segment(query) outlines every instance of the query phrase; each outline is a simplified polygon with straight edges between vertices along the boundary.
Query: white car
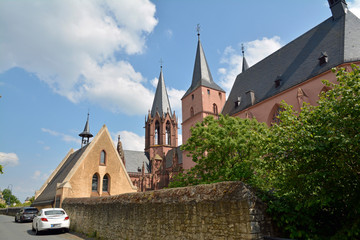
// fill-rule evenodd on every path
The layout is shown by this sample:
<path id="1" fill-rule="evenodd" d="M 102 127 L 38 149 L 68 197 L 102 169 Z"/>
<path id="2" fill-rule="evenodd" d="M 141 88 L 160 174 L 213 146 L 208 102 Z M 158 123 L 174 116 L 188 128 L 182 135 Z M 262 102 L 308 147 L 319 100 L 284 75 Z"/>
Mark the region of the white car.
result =
<path id="1" fill-rule="evenodd" d="M 41 231 L 56 229 L 62 229 L 67 232 L 69 231 L 70 224 L 70 220 L 68 215 L 66 213 L 62 208 L 45 208 L 41 210 L 40 210 L 36 216 L 34 218 L 32 224 L 32 230 L 35 231 L 36 235 Z"/>

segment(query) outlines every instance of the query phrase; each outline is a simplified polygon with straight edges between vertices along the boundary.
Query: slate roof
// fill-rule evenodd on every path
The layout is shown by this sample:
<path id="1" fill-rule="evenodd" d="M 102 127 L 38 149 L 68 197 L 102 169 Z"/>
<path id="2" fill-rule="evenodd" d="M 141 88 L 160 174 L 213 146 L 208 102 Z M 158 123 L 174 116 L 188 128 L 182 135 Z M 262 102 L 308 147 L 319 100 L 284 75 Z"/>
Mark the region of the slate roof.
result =
<path id="1" fill-rule="evenodd" d="M 178 164 L 181 164 L 182 162 L 182 151 L 180 149 L 181 146 L 179 146 L 177 147 L 172 149 L 168 151 L 168 152 L 165 158 L 166 164 L 166 168 L 168 168 L 172 166 L 173 164 L 173 162 L 174 150 L 176 155 L 177 153 L 178 160 Z"/>
<path id="2" fill-rule="evenodd" d="M 248 69 L 238 75 L 223 109 L 222 114 L 227 114 L 232 115 L 241 111 L 251 106 L 251 98 L 249 92 L 253 91 L 255 95 L 255 104 L 297 85 L 311 78 L 329 70 L 333 67 L 337 66 L 343 63 L 360 60 L 360 21 L 354 14 L 347 10 L 347 13 L 337 18 L 331 17 L 286 45 L 280 49 Z M 319 57 L 325 53 L 328 57 L 328 62 L 322 65 L 319 64 Z M 280 79 L 280 86 L 276 87 L 274 81 Z M 234 105 L 240 97 L 241 101 L 239 106 Z"/>
<path id="3" fill-rule="evenodd" d="M 171 108 L 166 88 L 164 80 L 162 70 L 162 66 L 161 69 L 157 87 L 152 107 L 151 113 L 151 117 L 155 117 L 156 112 L 157 112 L 161 115 L 159 116 L 166 115 L 168 112 L 171 118 L 172 117 Z"/>
<path id="4" fill-rule="evenodd" d="M 56 192 L 57 183 L 62 183 L 74 166 L 81 157 L 82 155 L 90 144 L 89 144 L 72 153 L 67 159 L 64 163 L 59 170 L 47 185 L 46 187 L 33 203 L 33 205 L 40 205 L 44 204 L 53 203 Z"/>
<path id="5" fill-rule="evenodd" d="M 145 165 L 145 173 L 151 173 L 151 168 L 149 158 L 145 152 L 143 151 L 124 150 L 124 154 L 126 163 L 126 169 L 128 173 L 136 173 L 138 172 L 138 168 L 142 169 L 143 163 L 144 161 Z"/>
<path id="6" fill-rule="evenodd" d="M 197 48 L 195 61 L 193 73 L 192 84 L 183 97 L 183 98 L 190 94 L 191 92 L 200 86 L 204 86 L 207 87 L 224 92 L 225 92 L 223 89 L 214 82 L 208 65 L 202 45 L 199 37 Z"/>

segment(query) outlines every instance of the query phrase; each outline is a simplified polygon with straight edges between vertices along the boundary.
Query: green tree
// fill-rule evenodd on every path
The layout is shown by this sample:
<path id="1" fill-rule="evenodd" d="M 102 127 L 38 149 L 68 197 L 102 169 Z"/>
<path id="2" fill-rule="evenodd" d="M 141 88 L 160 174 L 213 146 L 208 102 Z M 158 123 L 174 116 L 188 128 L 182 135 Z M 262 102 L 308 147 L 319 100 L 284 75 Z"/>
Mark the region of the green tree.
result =
<path id="1" fill-rule="evenodd" d="M 275 218 L 283 229 L 287 230 L 293 238 L 318 239 L 352 239 L 360 237 L 360 74 L 359 67 L 352 65 L 352 71 L 348 72 L 343 68 L 339 69 L 336 74 L 338 84 L 333 84 L 325 80 L 324 83 L 332 89 L 322 94 L 317 106 L 304 105 L 301 112 L 294 111 L 291 106 L 283 103 L 284 111 L 279 115 L 280 123 L 271 128 L 271 136 L 266 144 L 267 152 L 262 163 L 262 175 L 267 177 L 269 186 L 275 198 L 268 199 L 270 208 Z"/>
<path id="2" fill-rule="evenodd" d="M 9 200 L 9 195 L 10 197 L 10 205 L 13 205 L 14 203 L 17 204 L 21 204 L 21 203 L 17 198 L 16 196 L 12 195 L 10 190 L 8 189 L 4 189 L 2 193 L 3 195 L 3 197 L 7 204 Z"/>
<path id="3" fill-rule="evenodd" d="M 0 174 L 3 174 L 3 167 L 4 166 L 0 165 Z"/>
<path id="4" fill-rule="evenodd" d="M 243 119 L 220 115 L 217 120 L 212 116 L 206 117 L 202 122 L 198 122 L 191 130 L 191 136 L 182 147 L 182 150 L 187 151 L 197 165 L 188 171 L 180 174 L 171 182 L 170 187 L 175 187 L 202 184 L 223 181 L 232 181 L 236 180 L 251 183 L 256 181 L 256 173 L 255 165 L 262 155 L 261 148 L 262 139 L 267 135 L 268 129 L 266 125 L 251 119 Z"/>

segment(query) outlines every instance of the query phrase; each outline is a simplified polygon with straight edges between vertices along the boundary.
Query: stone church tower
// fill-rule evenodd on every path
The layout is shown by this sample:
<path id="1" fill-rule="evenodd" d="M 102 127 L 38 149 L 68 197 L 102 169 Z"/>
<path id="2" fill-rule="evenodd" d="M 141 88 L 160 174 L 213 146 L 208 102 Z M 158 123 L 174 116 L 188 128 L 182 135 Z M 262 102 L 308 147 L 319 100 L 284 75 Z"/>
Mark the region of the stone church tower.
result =
<path id="1" fill-rule="evenodd" d="M 190 87 L 182 98 L 182 139 L 183 145 L 191 135 L 190 128 L 195 125 L 195 123 L 203 120 L 206 116 L 211 115 L 217 117 L 221 112 L 226 100 L 226 92 L 214 82 L 200 41 L 200 35 L 198 32 L 198 42 L 194 67 L 192 82 Z M 189 169 L 195 165 L 191 158 L 187 157 L 187 153 L 183 151 L 183 169 Z"/>
<path id="2" fill-rule="evenodd" d="M 145 120 L 145 151 L 150 160 L 152 177 L 152 189 L 158 189 L 167 186 L 169 180 L 169 176 L 166 172 L 166 165 L 165 158 L 167 153 L 178 146 L 178 132 L 177 119 L 174 111 L 172 114 L 170 104 L 165 84 L 161 65 L 161 70 L 151 112 L 149 111 L 148 115 Z"/>

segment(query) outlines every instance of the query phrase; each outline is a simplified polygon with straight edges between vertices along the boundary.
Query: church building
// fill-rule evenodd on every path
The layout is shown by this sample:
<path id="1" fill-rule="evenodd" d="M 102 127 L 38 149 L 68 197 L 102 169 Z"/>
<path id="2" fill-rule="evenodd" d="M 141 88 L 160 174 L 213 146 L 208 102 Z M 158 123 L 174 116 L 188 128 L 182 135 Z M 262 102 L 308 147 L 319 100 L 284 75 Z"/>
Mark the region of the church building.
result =
<path id="1" fill-rule="evenodd" d="M 254 65 L 249 68 L 243 51 L 243 59 L 242 72 L 237 76 L 228 98 L 224 90 L 213 80 L 200 39 L 199 33 L 192 79 L 190 86 L 182 98 L 182 142 L 185 143 L 190 136 L 190 128 L 209 115 L 216 117 L 221 113 L 235 117 L 248 118 L 254 118 L 269 125 L 276 124 L 278 115 L 281 110 L 281 100 L 293 105 L 295 110 L 300 111 L 304 102 L 315 105 L 321 92 L 330 90 L 322 82 L 323 78 L 336 83 L 336 78 L 331 69 L 335 67 L 342 67 L 349 68 L 351 64 L 360 65 L 360 19 L 347 9 L 346 0 L 328 0 L 332 16 Z M 176 114 L 172 112 L 165 84 L 162 65 L 159 79 L 151 109 L 145 117 L 145 146 L 144 151 L 123 150 L 119 135 L 117 147 L 115 147 L 105 124 L 91 143 L 88 139 L 92 137 L 87 120 L 84 131 L 80 135 L 82 139 L 82 146 L 78 151 L 71 150 L 35 196 L 34 206 L 60 206 L 63 199 L 67 197 L 85 197 L 114 195 L 128 192 L 154 190 L 167 187 L 173 176 L 183 169 L 189 169 L 195 165 L 186 152 L 181 151 L 178 145 L 178 120 Z"/>
<path id="2" fill-rule="evenodd" d="M 107 127 L 104 125 L 90 143 L 89 139 L 93 136 L 90 132 L 89 127 L 89 115 L 83 132 L 79 134 L 82 139 L 82 144 L 81 148 L 75 151 L 72 148 L 43 185 L 35 194 L 35 199 L 32 205 L 40 209 L 48 207 L 61 207 L 62 201 L 66 198 L 72 198 L 91 197 L 117 195 L 123 193 L 136 192 L 137 188 L 133 184 L 125 168 L 123 160 L 114 145 Z"/>

